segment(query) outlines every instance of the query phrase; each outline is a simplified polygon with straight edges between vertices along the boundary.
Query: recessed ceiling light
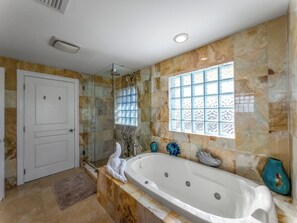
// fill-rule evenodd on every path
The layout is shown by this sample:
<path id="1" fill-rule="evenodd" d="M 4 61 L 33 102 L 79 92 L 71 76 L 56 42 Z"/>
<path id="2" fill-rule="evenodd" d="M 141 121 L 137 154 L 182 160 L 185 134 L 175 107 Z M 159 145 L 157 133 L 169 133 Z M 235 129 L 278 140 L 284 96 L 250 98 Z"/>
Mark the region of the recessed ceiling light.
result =
<path id="1" fill-rule="evenodd" d="M 205 57 L 203 57 L 199 60 L 204 61 L 208 59 L 209 58 Z"/>
<path id="2" fill-rule="evenodd" d="M 173 38 L 175 42 L 180 43 L 186 42 L 187 41 L 189 37 L 187 33 L 181 33 L 177 35 Z"/>

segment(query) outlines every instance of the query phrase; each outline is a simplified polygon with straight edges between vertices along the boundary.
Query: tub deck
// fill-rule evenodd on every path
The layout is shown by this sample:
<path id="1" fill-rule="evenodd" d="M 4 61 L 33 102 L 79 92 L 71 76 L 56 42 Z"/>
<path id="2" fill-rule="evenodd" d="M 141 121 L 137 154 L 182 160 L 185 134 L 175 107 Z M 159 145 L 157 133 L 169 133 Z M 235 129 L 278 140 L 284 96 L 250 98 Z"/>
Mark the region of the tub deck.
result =
<path id="1" fill-rule="evenodd" d="M 156 200 L 152 198 L 131 183 L 124 184 L 117 180 L 111 177 L 106 171 L 105 167 L 100 167 L 98 172 L 97 189 L 97 197 L 99 202 L 116 223 L 124 222 L 143 223 L 159 223 L 163 222 L 170 223 L 192 223 L 182 216 L 171 210 L 166 207 Z"/>

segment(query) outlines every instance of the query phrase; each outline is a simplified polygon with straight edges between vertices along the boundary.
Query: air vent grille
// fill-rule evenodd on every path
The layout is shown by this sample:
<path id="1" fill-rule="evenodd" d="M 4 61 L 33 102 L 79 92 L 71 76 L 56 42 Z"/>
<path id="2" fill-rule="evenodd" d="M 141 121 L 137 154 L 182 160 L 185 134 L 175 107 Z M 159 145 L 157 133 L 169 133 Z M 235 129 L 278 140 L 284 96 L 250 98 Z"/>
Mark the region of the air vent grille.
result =
<path id="1" fill-rule="evenodd" d="M 64 14 L 66 10 L 69 3 L 69 0 L 38 0 L 45 5 L 58 11 Z"/>

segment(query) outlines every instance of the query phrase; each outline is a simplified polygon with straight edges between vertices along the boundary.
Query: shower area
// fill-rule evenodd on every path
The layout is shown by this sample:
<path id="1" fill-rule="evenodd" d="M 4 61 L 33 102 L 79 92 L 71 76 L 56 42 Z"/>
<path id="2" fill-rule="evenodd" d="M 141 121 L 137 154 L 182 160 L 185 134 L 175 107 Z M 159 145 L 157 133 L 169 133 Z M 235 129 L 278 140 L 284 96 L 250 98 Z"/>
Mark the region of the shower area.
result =
<path id="1" fill-rule="evenodd" d="M 144 88 L 143 82 L 150 87 L 150 75 L 145 75 L 146 77 L 142 79 L 141 71 L 133 72 L 128 68 L 123 65 L 112 64 L 92 75 L 88 75 L 81 83 L 81 97 L 80 105 L 81 109 L 80 126 L 80 148 L 82 160 L 95 168 L 103 166 L 107 163 L 109 156 L 113 153 L 116 141 L 120 143 L 122 147 L 122 157 L 129 157 L 144 150 L 150 142 L 150 133 L 146 130 L 142 130 L 144 125 L 148 129 L 150 124 L 150 120 L 145 121 L 142 114 L 143 107 L 140 102 L 144 94 L 149 95 L 149 87 Z M 147 114 L 149 103 L 147 103 L 145 111 Z"/>

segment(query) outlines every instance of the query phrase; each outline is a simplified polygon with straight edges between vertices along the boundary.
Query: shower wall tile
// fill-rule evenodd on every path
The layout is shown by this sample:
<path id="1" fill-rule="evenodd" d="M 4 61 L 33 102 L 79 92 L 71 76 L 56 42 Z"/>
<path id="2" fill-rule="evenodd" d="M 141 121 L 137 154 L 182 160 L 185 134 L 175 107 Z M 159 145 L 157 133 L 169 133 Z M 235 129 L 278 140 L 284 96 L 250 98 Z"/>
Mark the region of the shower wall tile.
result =
<path id="1" fill-rule="evenodd" d="M 151 86 L 154 85 L 151 81 L 151 77 L 153 71 L 151 67 L 147 67 L 128 75 L 117 77 L 115 80 L 115 86 L 116 90 L 129 87 L 130 86 L 136 86 L 137 93 L 138 97 L 138 126 L 134 127 L 135 126 L 129 127 L 128 135 L 131 139 L 132 145 L 135 141 L 136 145 L 141 145 L 137 147 L 137 153 L 143 152 L 149 150 L 149 146 L 151 142 L 151 95 L 152 97 L 151 90 L 152 90 Z M 123 133 L 126 129 L 127 132 L 127 126 L 123 125 L 116 125 L 115 140 L 119 142 L 122 146 L 123 151 L 125 143 L 123 139 Z"/>
<path id="2" fill-rule="evenodd" d="M 96 75 L 94 77 L 94 81 L 96 86 L 106 87 L 108 88 L 112 87 L 112 77 L 104 77 Z"/>

